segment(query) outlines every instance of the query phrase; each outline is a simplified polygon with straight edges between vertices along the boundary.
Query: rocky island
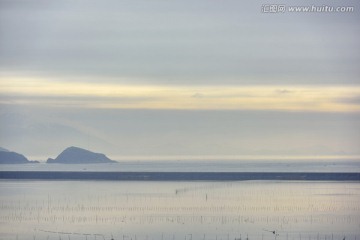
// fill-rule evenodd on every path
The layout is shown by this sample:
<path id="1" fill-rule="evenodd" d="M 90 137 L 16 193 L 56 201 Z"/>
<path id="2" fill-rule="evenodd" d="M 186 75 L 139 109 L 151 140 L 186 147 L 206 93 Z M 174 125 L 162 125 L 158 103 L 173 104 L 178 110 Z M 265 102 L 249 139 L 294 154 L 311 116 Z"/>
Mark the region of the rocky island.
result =
<path id="1" fill-rule="evenodd" d="M 8 150 L 0 147 L 0 164 L 19 164 L 34 163 L 38 163 L 38 161 L 29 161 L 24 155 L 14 152 Z"/>
<path id="2" fill-rule="evenodd" d="M 103 163 L 117 163 L 117 162 L 110 159 L 104 154 L 100 153 L 95 153 L 88 150 L 77 147 L 71 147 L 67 148 L 62 152 L 54 159 L 50 158 L 47 161 L 47 163 L 51 163 L 70 164 L 84 164 Z"/>

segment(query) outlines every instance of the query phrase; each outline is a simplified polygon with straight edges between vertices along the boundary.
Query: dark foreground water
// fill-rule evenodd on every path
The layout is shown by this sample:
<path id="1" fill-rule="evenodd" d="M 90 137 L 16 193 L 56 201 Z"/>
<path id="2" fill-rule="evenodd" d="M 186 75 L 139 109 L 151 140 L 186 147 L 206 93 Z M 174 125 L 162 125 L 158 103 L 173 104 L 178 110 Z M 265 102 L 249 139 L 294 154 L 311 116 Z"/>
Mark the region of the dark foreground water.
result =
<path id="1" fill-rule="evenodd" d="M 257 239 L 344 239 L 360 239 L 360 182 L 265 181 L 204 182 L 200 181 L 189 182 L 107 181 L 46 181 L 0 180 L 0 239 L 8 240 L 13 239 L 104 239 L 141 240 L 206 239 L 213 240 L 242 238 Z"/>

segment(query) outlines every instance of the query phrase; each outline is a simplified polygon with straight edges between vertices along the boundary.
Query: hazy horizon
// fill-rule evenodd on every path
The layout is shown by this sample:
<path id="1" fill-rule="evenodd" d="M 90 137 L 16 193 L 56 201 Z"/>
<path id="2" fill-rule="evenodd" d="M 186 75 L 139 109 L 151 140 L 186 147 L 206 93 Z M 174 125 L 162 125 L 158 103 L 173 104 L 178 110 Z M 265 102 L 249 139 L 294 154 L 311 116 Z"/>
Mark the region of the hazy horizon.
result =
<path id="1" fill-rule="evenodd" d="M 67 147 L 77 146 L 112 157 L 123 156 L 196 156 L 288 156 L 292 157 L 311 156 L 360 156 L 360 130 L 360 31 L 358 26 L 360 3 L 356 1 L 316 1 L 317 6 L 353 6 L 354 12 L 274 13 L 262 13 L 264 3 L 249 1 L 209 1 L 205 0 L 164 2 L 160 0 L 146 1 L 44 1 L 0 0 L 0 146 L 23 154 L 33 160 L 44 160 L 49 157 L 54 157 Z M 313 1 L 293 1 L 290 5 L 299 6 L 315 5 Z M 276 2 L 288 6 L 289 2 Z"/>

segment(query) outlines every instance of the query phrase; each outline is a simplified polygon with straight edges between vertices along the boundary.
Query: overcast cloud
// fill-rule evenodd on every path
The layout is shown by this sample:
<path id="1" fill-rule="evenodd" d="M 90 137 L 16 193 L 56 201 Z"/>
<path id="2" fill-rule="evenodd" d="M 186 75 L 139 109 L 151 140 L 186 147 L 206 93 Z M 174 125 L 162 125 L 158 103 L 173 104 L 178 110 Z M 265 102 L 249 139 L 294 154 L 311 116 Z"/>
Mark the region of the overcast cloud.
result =
<path id="1" fill-rule="evenodd" d="M 340 4 L 356 7 L 354 13 L 297 13 L 267 14 L 261 13 L 262 2 L 229 0 L 225 1 L 204 0 L 190 1 L 165 1 L 161 0 L 145 1 L 32 1 L 2 0 L 0 11 L 0 56 L 1 72 L 25 75 L 53 77 L 63 76 L 69 81 L 112 81 L 125 83 L 198 84 L 341 84 L 358 83 L 360 57 L 359 37 L 360 31 L 358 27 L 360 5 L 358 1 L 345 1 Z M 293 1 L 292 5 L 338 5 L 339 1 Z"/>
<path id="2" fill-rule="evenodd" d="M 54 157 L 68 145 L 84 147 L 116 157 L 128 155 L 260 155 L 360 155 L 359 85 L 360 67 L 360 1 L 290 1 L 293 6 L 353 6 L 355 11 L 348 13 L 284 13 L 268 14 L 260 12 L 263 2 L 230 0 L 221 1 L 213 0 L 122 0 L 118 1 L 72 0 L 58 1 L 36 0 L 0 0 L 0 146 L 43 160 L 50 156 Z"/>

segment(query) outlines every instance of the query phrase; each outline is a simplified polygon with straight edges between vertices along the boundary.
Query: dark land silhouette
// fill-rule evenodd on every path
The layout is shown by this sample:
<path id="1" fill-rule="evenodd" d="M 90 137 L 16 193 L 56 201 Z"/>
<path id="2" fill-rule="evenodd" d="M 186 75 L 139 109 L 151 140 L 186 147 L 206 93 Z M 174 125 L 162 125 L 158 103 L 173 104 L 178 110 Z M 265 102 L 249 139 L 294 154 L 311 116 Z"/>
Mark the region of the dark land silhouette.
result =
<path id="1" fill-rule="evenodd" d="M 0 148 L 0 164 L 19 164 L 34 163 L 38 163 L 38 161 L 29 161 L 24 155 L 14 152 L 8 150 L 4 148 Z"/>
<path id="2" fill-rule="evenodd" d="M 99 153 L 95 153 L 88 150 L 77 147 L 72 147 L 67 148 L 62 152 L 54 159 L 50 158 L 47 161 L 47 163 L 51 163 L 70 164 L 83 164 L 102 163 L 116 163 L 116 161 L 114 161 L 108 158 L 105 154 Z"/>

